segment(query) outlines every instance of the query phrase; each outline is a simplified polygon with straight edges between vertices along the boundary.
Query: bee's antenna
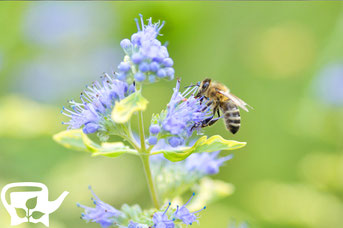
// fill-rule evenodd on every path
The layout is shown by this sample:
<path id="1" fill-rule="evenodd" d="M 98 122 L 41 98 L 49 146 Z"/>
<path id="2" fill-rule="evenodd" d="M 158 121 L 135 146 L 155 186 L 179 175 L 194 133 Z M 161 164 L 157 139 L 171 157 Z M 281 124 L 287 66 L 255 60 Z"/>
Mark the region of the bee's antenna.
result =
<path id="1" fill-rule="evenodd" d="M 201 82 L 196 82 L 198 83 L 194 85 L 192 84 L 188 86 L 187 86 L 183 88 L 188 88 L 195 87 L 195 86 L 199 87 L 200 83 Z"/>

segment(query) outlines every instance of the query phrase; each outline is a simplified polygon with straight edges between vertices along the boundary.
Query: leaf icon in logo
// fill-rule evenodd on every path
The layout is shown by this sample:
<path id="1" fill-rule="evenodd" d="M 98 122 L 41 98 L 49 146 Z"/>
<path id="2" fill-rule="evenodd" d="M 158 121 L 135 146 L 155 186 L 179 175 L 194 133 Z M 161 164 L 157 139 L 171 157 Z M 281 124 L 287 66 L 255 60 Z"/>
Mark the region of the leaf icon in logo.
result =
<path id="1" fill-rule="evenodd" d="M 33 217 L 31 218 L 37 219 L 41 218 L 44 214 L 44 213 L 38 211 L 34 211 L 36 212 L 33 212 L 31 216 Z"/>
<path id="2" fill-rule="evenodd" d="M 26 216 L 26 211 L 24 209 L 20 208 L 15 208 L 16 210 L 16 214 L 17 212 L 18 217 L 23 218 L 27 217 Z"/>
<path id="3" fill-rule="evenodd" d="M 33 197 L 35 198 L 28 199 L 26 203 L 26 207 L 29 209 L 34 209 L 36 207 L 37 201 L 37 197 Z"/>

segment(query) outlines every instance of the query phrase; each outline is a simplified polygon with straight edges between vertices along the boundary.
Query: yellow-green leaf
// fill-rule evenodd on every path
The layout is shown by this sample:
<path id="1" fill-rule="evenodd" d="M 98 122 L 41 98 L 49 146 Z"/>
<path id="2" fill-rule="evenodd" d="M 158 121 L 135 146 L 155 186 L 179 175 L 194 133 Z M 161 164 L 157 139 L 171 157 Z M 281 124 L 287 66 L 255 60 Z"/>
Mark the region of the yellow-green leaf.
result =
<path id="1" fill-rule="evenodd" d="M 198 146 L 197 145 L 195 153 L 200 152 L 210 152 L 222 150 L 233 150 L 241 148 L 245 146 L 246 144 L 246 142 L 240 142 L 232 140 L 227 140 L 218 135 L 216 135 L 209 138 Z"/>
<path id="2" fill-rule="evenodd" d="M 124 99 L 119 102 L 116 103 L 114 107 L 111 115 L 112 119 L 115 123 L 126 123 L 131 117 L 134 112 L 140 111 L 144 111 L 147 107 L 148 101 L 142 96 L 140 91 L 136 91 L 138 92 L 133 93 Z"/>
<path id="3" fill-rule="evenodd" d="M 185 159 L 190 155 L 193 153 L 212 152 L 222 150 L 232 150 L 241 148 L 245 146 L 247 144 L 244 142 L 240 142 L 232 140 L 227 140 L 218 135 L 216 135 L 209 138 L 206 137 L 208 136 L 203 136 L 197 140 L 195 144 L 191 147 L 176 148 L 178 149 L 176 150 L 172 150 L 162 151 L 164 155 L 164 157 L 173 162 L 180 161 Z"/>
<path id="4" fill-rule="evenodd" d="M 68 148 L 88 152 L 92 152 L 92 156 L 100 156 L 98 155 L 109 157 L 116 157 L 124 153 L 138 154 L 136 150 L 132 149 L 128 146 L 124 145 L 122 142 L 104 143 L 100 145 L 91 140 L 87 135 L 83 133 L 81 129 L 77 129 L 75 130 L 71 130 L 63 131 L 53 136 L 54 140 L 64 146 Z"/>
<path id="5" fill-rule="evenodd" d="M 66 130 L 58 133 L 53 136 L 53 139 L 58 143 L 62 145 L 67 148 L 76 150 L 81 151 L 88 151 L 88 150 L 85 144 L 83 143 L 82 136 L 83 133 L 81 129 L 75 129 L 73 130 Z"/>
<path id="6" fill-rule="evenodd" d="M 137 154 L 137 151 L 132 149 L 129 147 L 120 142 L 116 142 L 114 143 L 102 143 L 101 147 L 95 152 L 91 155 L 94 156 L 100 156 L 113 157 L 117 157 L 122 154 L 124 153 L 128 153 Z"/>

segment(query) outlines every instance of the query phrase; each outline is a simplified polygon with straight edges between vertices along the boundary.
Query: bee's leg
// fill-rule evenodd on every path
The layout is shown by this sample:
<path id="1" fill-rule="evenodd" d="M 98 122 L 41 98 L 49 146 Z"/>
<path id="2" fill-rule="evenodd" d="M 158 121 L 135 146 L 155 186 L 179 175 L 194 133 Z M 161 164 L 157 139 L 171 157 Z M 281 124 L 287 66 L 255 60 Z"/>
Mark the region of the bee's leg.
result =
<path id="1" fill-rule="evenodd" d="M 191 127 L 191 131 L 195 130 L 194 129 L 199 127 L 200 126 L 202 128 L 207 126 L 209 122 L 213 119 L 214 116 L 211 116 L 205 119 L 200 122 L 194 123 L 195 124 Z"/>
<path id="2" fill-rule="evenodd" d="M 217 106 L 215 107 L 214 107 L 213 111 L 213 115 L 210 117 L 206 119 L 201 122 L 201 126 L 202 128 L 205 127 L 210 126 L 217 122 L 220 118 L 221 120 L 220 113 L 218 106 Z M 214 117 L 217 112 L 218 117 L 216 118 L 214 118 Z"/>
<path id="3" fill-rule="evenodd" d="M 201 105 L 203 100 L 205 97 L 203 95 L 200 99 L 200 105 Z"/>
<path id="4" fill-rule="evenodd" d="M 219 118 L 213 119 L 217 111 L 219 116 L 219 111 L 218 107 L 214 107 L 213 110 L 213 115 L 209 117 L 198 123 L 196 123 L 191 127 L 191 131 L 192 131 L 200 126 L 202 128 L 208 126 L 210 126 L 216 122 Z M 204 111 L 213 104 L 213 101 L 211 99 L 201 111 Z M 203 96 L 203 97 L 200 98 L 200 101 L 202 101 L 202 99 L 207 98 Z"/>
<path id="5" fill-rule="evenodd" d="M 216 118 L 212 118 L 214 117 L 212 116 L 206 119 L 201 122 L 201 128 L 202 128 L 213 125 L 215 123 L 220 119 L 221 119 L 220 117 Z"/>
<path id="6" fill-rule="evenodd" d="M 217 121 L 222 118 L 219 117 L 214 119 L 213 119 L 208 122 L 207 126 L 210 126 L 217 122 Z"/>
<path id="7" fill-rule="evenodd" d="M 207 103 L 205 107 L 201 110 L 203 112 L 214 103 L 213 102 L 211 99 L 211 101 Z"/>
<path id="8" fill-rule="evenodd" d="M 209 99 L 205 96 L 201 96 L 203 97 L 200 97 L 200 105 L 201 105 L 204 99 Z"/>

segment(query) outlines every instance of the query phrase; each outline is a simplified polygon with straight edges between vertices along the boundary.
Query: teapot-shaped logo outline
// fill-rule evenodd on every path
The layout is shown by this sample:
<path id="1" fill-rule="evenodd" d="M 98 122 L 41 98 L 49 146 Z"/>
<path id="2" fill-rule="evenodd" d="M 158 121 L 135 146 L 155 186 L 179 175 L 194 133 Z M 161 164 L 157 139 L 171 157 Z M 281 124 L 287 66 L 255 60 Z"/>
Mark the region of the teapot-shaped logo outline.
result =
<path id="1" fill-rule="evenodd" d="M 54 201 L 48 202 L 48 189 L 45 185 L 41 183 L 31 182 L 20 182 L 16 183 L 7 184 L 2 190 L 1 195 L 1 199 L 6 209 L 11 217 L 11 225 L 14 226 L 26 222 L 36 223 L 41 222 L 47 227 L 49 227 L 49 215 L 59 208 L 65 198 L 70 192 L 65 191 Z M 15 187 L 38 187 L 42 189 L 39 191 L 31 191 L 11 192 L 10 195 L 11 204 L 8 203 L 6 199 L 6 194 L 8 190 Z M 18 212 L 22 212 L 25 216 L 18 216 Z"/>

